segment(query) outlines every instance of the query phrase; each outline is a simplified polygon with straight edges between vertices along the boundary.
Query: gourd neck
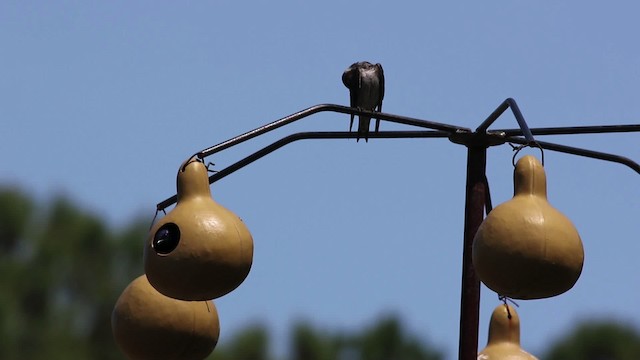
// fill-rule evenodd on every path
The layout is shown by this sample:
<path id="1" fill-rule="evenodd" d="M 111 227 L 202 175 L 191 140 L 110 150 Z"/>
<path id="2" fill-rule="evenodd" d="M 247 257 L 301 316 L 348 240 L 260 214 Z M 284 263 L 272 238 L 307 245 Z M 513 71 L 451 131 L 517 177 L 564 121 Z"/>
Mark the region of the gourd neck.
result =
<path id="1" fill-rule="evenodd" d="M 489 345 L 503 342 L 507 342 L 512 344 L 519 345 L 520 343 L 520 323 L 518 315 L 512 306 L 506 305 L 501 305 L 495 309 L 492 315 L 490 322 L 488 340 Z"/>
<path id="2" fill-rule="evenodd" d="M 520 195 L 521 196 L 532 195 L 547 198 L 546 176 L 542 165 L 534 156 L 528 155 L 519 160 L 514 171 L 514 196 Z"/>
<path id="3" fill-rule="evenodd" d="M 208 179 L 208 173 L 206 167 L 203 163 L 192 158 L 188 160 L 182 165 L 180 167 L 177 178 L 177 191 L 178 201 L 185 200 L 190 198 L 205 197 L 211 198 L 211 194 Z"/>

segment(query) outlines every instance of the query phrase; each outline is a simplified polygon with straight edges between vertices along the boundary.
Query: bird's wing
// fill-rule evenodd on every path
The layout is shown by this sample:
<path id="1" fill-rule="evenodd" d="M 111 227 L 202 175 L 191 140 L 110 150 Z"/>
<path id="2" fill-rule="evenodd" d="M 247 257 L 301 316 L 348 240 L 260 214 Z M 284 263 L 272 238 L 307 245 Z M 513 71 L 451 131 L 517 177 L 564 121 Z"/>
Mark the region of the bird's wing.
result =
<path id="1" fill-rule="evenodd" d="M 342 81 L 345 86 L 349 89 L 350 97 L 350 107 L 357 107 L 358 88 L 359 76 L 359 71 L 355 68 L 355 64 L 353 64 L 343 73 L 342 77 Z M 353 125 L 354 117 L 355 117 L 352 113 L 350 116 L 350 132 Z"/>
<path id="2" fill-rule="evenodd" d="M 356 102 L 359 88 L 359 72 L 353 65 L 343 73 L 342 77 L 342 81 L 345 86 L 349 89 L 350 93 L 350 106 L 355 107 L 357 106 Z"/>
<path id="3" fill-rule="evenodd" d="M 376 74 L 378 75 L 379 83 L 379 100 L 377 106 L 377 111 L 381 113 L 382 105 L 382 101 L 384 97 L 385 89 L 385 81 L 383 68 L 382 68 L 381 64 L 378 63 L 375 65 L 376 69 Z"/>

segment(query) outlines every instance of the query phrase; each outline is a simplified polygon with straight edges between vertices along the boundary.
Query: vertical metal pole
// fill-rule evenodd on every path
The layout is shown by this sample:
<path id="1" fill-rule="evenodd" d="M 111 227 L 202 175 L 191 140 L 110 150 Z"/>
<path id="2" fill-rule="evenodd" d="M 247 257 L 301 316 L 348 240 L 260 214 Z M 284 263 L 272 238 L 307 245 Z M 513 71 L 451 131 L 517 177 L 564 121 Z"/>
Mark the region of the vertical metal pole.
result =
<path id="1" fill-rule="evenodd" d="M 459 346 L 459 360 L 476 360 L 478 351 L 478 338 L 480 291 L 480 282 L 473 267 L 472 258 L 472 251 L 473 239 L 484 217 L 486 188 L 484 180 L 486 169 L 486 154 L 487 148 L 483 146 L 468 146 L 467 173 L 464 230 L 463 259 L 462 279 Z"/>

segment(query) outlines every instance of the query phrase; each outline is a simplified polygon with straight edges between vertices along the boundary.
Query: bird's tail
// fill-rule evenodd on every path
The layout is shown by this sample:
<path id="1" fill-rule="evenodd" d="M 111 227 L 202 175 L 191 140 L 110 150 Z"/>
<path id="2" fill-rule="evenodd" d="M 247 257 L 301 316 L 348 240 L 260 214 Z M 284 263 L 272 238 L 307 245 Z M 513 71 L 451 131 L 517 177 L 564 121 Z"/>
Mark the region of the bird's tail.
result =
<path id="1" fill-rule="evenodd" d="M 368 142 L 369 129 L 370 125 L 371 118 L 367 117 L 360 116 L 359 118 L 359 122 L 357 134 L 357 143 L 361 137 L 365 139 L 366 142 Z"/>

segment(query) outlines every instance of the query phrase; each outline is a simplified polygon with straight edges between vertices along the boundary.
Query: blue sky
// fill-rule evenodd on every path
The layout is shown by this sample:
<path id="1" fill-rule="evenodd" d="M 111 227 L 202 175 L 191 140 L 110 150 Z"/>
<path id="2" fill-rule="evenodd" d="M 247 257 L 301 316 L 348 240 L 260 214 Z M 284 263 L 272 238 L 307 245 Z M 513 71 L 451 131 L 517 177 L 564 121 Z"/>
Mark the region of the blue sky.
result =
<path id="1" fill-rule="evenodd" d="M 175 174 L 181 162 L 197 151 L 320 102 L 348 105 L 348 93 L 339 79 L 344 68 L 362 59 L 384 64 L 387 87 L 383 109 L 392 113 L 474 128 L 508 96 L 516 99 L 530 127 L 625 124 L 640 123 L 640 47 L 637 40 L 638 2 L 557 1 L 547 4 L 521 1 L 399 2 L 204 2 L 29 2 L 5 1 L 0 4 L 0 115 L 0 183 L 19 185 L 43 199 L 62 192 L 118 226 L 141 214 L 151 220 L 157 203 L 175 192 Z M 281 352 L 290 322 L 303 318 L 330 329 L 357 329 L 387 312 L 399 313 L 413 332 L 448 351 L 451 360 L 457 353 L 466 149 L 443 139 L 411 140 L 330 140 L 297 142 L 212 185 L 213 198 L 242 217 L 255 237 L 254 269 L 242 287 L 217 301 L 222 323 L 222 341 L 237 329 L 256 320 L 270 324 Z M 624 166 L 547 151 L 545 155 L 549 201 L 574 221 L 585 246 L 585 264 L 581 278 L 571 291 L 551 299 L 519 302 L 524 348 L 539 353 L 552 339 L 565 333 L 576 320 L 592 317 L 614 317 L 640 325 L 637 265 L 640 200 L 639 175 Z M 348 115 L 322 113 L 209 158 L 221 168 L 286 135 L 298 131 L 346 131 Z M 623 155 L 640 162 L 639 134 L 543 137 L 539 139 Z M 512 196 L 512 150 L 507 145 L 489 149 L 487 172 L 495 205 Z M 498 302 L 495 293 L 482 288 L 480 347 L 485 346 L 488 318 Z M 513 117 L 504 114 L 493 128 L 516 128 Z M 385 130 L 413 128 L 382 123 Z"/>

